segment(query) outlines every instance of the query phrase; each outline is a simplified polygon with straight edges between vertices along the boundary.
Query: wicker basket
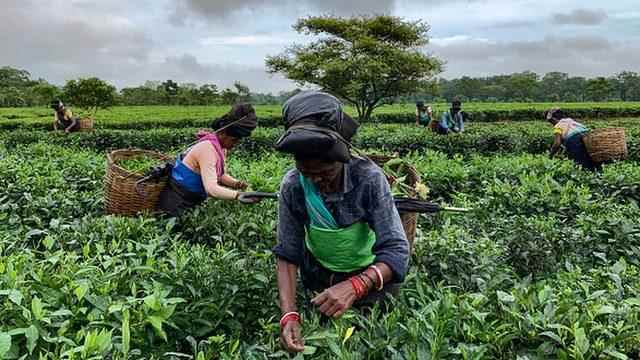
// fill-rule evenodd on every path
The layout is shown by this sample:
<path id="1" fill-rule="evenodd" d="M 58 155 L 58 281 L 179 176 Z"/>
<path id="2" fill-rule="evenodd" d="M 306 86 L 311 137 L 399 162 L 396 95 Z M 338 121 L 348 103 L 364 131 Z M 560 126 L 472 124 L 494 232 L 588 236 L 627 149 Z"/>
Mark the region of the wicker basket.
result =
<path id="1" fill-rule="evenodd" d="M 94 126 L 94 119 L 90 117 L 85 117 L 79 120 L 79 130 L 82 131 L 89 131 L 93 130 Z"/>
<path id="2" fill-rule="evenodd" d="M 605 128 L 590 131 L 583 139 L 586 147 L 593 161 L 597 163 L 601 163 L 606 161 L 623 160 L 628 157 L 628 151 L 625 136 L 625 132 L 623 128 Z"/>
<path id="3" fill-rule="evenodd" d="M 107 167 L 104 184 L 105 212 L 109 214 L 114 214 L 128 216 L 132 216 L 145 211 L 154 211 L 161 192 L 166 185 L 166 177 L 155 181 L 143 182 L 136 190 L 136 182 L 144 177 L 139 174 L 133 173 L 117 165 L 118 161 L 142 156 L 154 158 L 163 161 L 168 161 L 172 159 L 164 154 L 152 151 L 135 149 L 125 149 L 121 150 L 115 150 L 107 155 Z"/>
<path id="4" fill-rule="evenodd" d="M 415 240 L 416 231 L 418 215 L 417 213 L 409 212 L 404 212 L 399 214 L 411 251 L 412 251 Z M 408 168 L 408 176 L 405 182 L 413 188 L 420 180 L 419 172 L 412 166 Z M 377 154 L 366 155 L 371 160 L 381 167 L 383 167 L 385 163 L 398 156 L 381 155 Z M 391 177 L 386 177 L 391 185 L 397 180 Z M 413 191 L 414 192 L 408 195 L 413 196 L 417 196 L 417 192 Z"/>

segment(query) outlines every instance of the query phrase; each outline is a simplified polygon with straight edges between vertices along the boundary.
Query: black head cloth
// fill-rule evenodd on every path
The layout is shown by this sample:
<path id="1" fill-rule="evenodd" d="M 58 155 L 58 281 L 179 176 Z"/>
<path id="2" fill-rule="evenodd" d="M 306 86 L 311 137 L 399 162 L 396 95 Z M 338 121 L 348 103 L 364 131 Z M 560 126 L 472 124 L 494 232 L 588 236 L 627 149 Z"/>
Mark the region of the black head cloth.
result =
<path id="1" fill-rule="evenodd" d="M 244 103 L 234 105 L 228 113 L 213 121 L 212 126 L 214 130 L 224 129 L 227 134 L 234 137 L 241 138 L 250 136 L 252 131 L 257 127 L 257 118 L 256 113 L 251 104 Z"/>
<path id="2" fill-rule="evenodd" d="M 56 99 L 51 102 L 50 107 L 55 110 L 57 110 L 63 107 L 64 105 L 62 101 L 58 99 Z"/>
<path id="3" fill-rule="evenodd" d="M 321 158 L 335 161 L 348 162 L 351 156 L 348 143 L 357 131 L 359 123 L 343 112 L 343 105 L 337 98 L 327 93 L 313 90 L 301 92 L 289 99 L 283 106 L 283 119 L 286 132 L 277 142 L 275 146 L 278 151 L 294 154 L 298 158 Z"/>

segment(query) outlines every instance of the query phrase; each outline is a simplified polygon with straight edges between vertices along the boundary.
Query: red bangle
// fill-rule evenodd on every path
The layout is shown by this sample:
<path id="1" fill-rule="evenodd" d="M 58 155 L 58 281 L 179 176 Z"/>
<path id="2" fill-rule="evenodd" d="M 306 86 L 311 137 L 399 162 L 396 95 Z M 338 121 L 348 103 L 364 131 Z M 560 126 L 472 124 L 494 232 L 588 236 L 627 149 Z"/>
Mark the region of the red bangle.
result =
<path id="1" fill-rule="evenodd" d="M 358 276 L 354 276 L 348 279 L 350 280 L 356 296 L 356 299 L 360 299 L 367 295 L 367 290 L 368 290 L 365 283 L 364 284 L 364 280 Z"/>
<path id="2" fill-rule="evenodd" d="M 296 321 L 301 324 L 301 318 L 299 313 L 295 312 L 288 312 L 283 315 L 280 320 L 280 328 L 284 328 L 287 323 L 291 321 Z"/>

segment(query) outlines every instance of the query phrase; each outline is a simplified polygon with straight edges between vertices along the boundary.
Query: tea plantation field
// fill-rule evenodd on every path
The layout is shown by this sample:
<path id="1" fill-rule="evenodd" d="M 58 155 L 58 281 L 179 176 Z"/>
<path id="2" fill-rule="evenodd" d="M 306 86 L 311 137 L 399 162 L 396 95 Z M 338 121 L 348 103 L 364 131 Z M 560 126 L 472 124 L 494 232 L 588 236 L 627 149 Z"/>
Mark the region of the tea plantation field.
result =
<path id="1" fill-rule="evenodd" d="M 205 127 L 210 125 L 212 119 L 216 118 L 228 111 L 229 106 L 118 106 L 104 111 L 100 111 L 95 115 L 96 127 L 103 129 L 139 129 L 162 128 Z M 470 114 L 472 121 L 477 122 L 510 121 L 523 121 L 542 120 L 542 112 L 554 106 L 560 106 L 573 116 L 579 118 L 599 119 L 617 117 L 640 117 L 640 103 L 630 102 L 607 102 L 599 103 L 465 103 L 462 108 Z M 44 106 L 40 108 L 0 108 L 0 129 L 52 129 L 52 111 Z M 383 106 L 376 110 L 371 121 L 377 123 L 415 123 L 415 104 L 396 104 Z M 281 107 L 276 105 L 257 105 L 256 110 L 262 126 L 275 127 L 280 125 Z M 439 103 L 433 105 L 436 115 L 448 109 L 449 104 Z M 358 115 L 355 109 L 347 107 L 347 112 L 354 116 Z M 82 115 L 82 109 L 72 108 L 76 115 Z"/>
<path id="2" fill-rule="evenodd" d="M 390 313 L 350 311 L 339 320 L 321 319 L 313 308 L 302 305 L 306 351 L 295 358 L 326 359 L 638 359 L 640 355 L 640 117 L 587 121 L 591 127 L 624 126 L 627 130 L 631 159 L 606 166 L 601 174 L 584 172 L 565 159 L 548 160 L 546 153 L 551 142 L 551 129 L 542 121 L 471 123 L 466 134 L 439 138 L 423 129 L 401 124 L 366 124 L 354 144 L 367 151 L 399 152 L 417 167 L 436 202 L 475 209 L 470 214 L 421 216 L 410 273 Z M 172 153 L 191 141 L 200 123 L 195 122 L 180 126 L 163 126 L 180 116 L 153 108 L 137 114 L 132 108 L 128 114 L 141 122 L 159 120 L 147 128 L 118 127 L 121 118 L 106 112 L 96 131 L 65 136 L 40 129 L 18 128 L 0 130 L 0 359 L 253 359 L 290 358 L 280 347 L 275 262 L 270 250 L 275 243 L 276 203 L 267 201 L 251 206 L 212 200 L 181 219 L 147 217 L 125 218 L 104 215 L 102 187 L 106 150 L 134 146 Z M 284 171 L 293 166 L 292 160 L 271 150 L 281 129 L 263 128 L 230 155 L 229 172 L 251 183 L 255 190 L 276 191 Z M 6 114 L 48 113 L 43 109 L 0 110 L 1 121 L 37 121 L 39 117 L 6 119 Z M 186 108 L 181 115 L 199 120 L 212 115 L 207 109 Z M 309 296 L 303 295 L 297 303 L 308 304 Z"/>

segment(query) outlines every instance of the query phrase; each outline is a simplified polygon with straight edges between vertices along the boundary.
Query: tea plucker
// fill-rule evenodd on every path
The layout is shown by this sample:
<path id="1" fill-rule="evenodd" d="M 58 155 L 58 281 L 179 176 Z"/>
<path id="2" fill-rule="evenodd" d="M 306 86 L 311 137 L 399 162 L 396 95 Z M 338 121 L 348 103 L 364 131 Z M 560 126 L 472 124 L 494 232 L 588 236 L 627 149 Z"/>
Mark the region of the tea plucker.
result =
<path id="1" fill-rule="evenodd" d="M 55 132 L 60 128 L 64 129 L 64 133 L 69 133 L 75 131 L 79 129 L 79 122 L 77 118 L 73 116 L 73 114 L 70 109 L 67 108 L 62 101 L 56 99 L 52 102 L 50 107 L 54 110 L 54 120 L 53 125 Z"/>
<path id="2" fill-rule="evenodd" d="M 560 150 L 563 144 L 568 157 L 577 164 L 588 170 L 596 170 L 600 168 L 599 164 L 594 163 L 584 144 L 584 137 L 588 134 L 589 130 L 586 126 L 565 115 L 565 113 L 559 108 L 553 108 L 545 112 L 545 118 L 553 126 L 554 132 L 554 141 L 550 151 L 550 158 L 553 158 Z"/>
<path id="3" fill-rule="evenodd" d="M 295 167 L 286 174 L 281 183 L 277 232 L 278 242 L 273 251 L 277 258 L 277 271 L 281 316 L 281 341 L 288 351 L 302 351 L 301 321 L 296 302 L 296 281 L 299 271 L 305 289 L 318 293 L 311 301 L 323 315 L 337 318 L 352 307 L 368 306 L 385 300 L 386 295 L 397 295 L 407 270 L 409 250 L 405 233 L 391 193 L 390 186 L 382 170 L 368 159 L 351 155 L 348 141 L 355 135 L 359 124 L 344 113 L 340 100 L 326 93 L 315 91 L 298 93 L 284 104 L 283 115 L 286 132 L 277 142 L 276 150 L 294 155 Z"/>
<path id="4" fill-rule="evenodd" d="M 249 137 L 257 125 L 257 119 L 254 108 L 248 104 L 240 104 L 234 106 L 229 112 L 215 121 L 212 125 L 215 132 L 202 132 L 198 134 L 199 138 L 198 142 L 179 155 L 170 173 L 168 186 L 162 192 L 157 206 L 158 210 L 172 216 L 181 215 L 184 211 L 195 207 L 203 202 L 209 197 L 224 200 L 237 200 L 248 203 L 258 201 L 254 198 L 243 198 L 241 191 L 248 187 L 248 183 L 236 179 L 227 172 L 225 166 L 228 151 L 232 149 L 244 138 Z"/>

